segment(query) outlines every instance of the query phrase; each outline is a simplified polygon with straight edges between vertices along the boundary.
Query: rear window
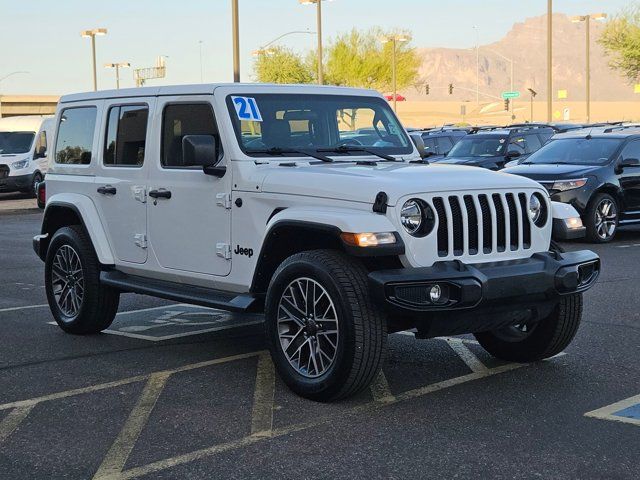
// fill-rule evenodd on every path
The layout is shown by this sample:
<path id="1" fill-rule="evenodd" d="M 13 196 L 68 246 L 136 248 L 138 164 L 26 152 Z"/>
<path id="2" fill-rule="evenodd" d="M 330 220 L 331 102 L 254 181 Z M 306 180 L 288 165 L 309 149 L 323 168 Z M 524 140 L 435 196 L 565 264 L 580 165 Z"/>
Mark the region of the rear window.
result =
<path id="1" fill-rule="evenodd" d="M 139 167 L 143 165 L 144 160 L 148 114 L 148 107 L 144 105 L 124 105 L 111 107 L 108 118 L 104 157 L 104 165 L 111 166 L 122 166 Z"/>
<path id="2" fill-rule="evenodd" d="M 58 132 L 56 144 L 55 159 L 56 163 L 63 164 L 88 165 L 91 161 L 94 132 L 97 111 L 96 107 L 91 106 L 89 107 L 76 107 L 63 110 L 58 127 Z"/>

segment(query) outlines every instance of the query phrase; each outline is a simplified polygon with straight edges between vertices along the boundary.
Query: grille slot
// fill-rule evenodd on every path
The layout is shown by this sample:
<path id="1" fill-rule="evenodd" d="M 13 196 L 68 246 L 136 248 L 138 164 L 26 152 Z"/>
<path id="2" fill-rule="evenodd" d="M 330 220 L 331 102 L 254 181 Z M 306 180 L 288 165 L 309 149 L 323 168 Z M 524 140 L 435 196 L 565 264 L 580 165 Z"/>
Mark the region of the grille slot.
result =
<path id="1" fill-rule="evenodd" d="M 518 196 L 520 204 L 522 218 L 523 230 L 523 248 L 527 249 L 531 247 L 531 226 L 529 222 L 529 218 L 527 204 L 527 198 L 524 193 L 520 193 Z"/>
<path id="2" fill-rule="evenodd" d="M 509 213 L 510 235 L 510 249 L 513 251 L 517 250 L 519 246 L 518 214 L 513 194 L 509 193 L 506 196 Z"/>
<path id="3" fill-rule="evenodd" d="M 434 197 L 432 200 L 435 212 L 438 218 L 437 241 L 438 256 L 442 257 L 499 253 L 531 248 L 532 236 L 531 226 L 527 210 L 527 193 L 494 193 L 492 194 L 466 195 L 451 195 L 444 197 Z"/>
<path id="4" fill-rule="evenodd" d="M 441 257 L 446 257 L 448 254 L 448 223 L 444 203 L 442 198 L 434 198 L 434 206 L 439 223 L 437 232 L 438 254 Z"/>
<path id="5" fill-rule="evenodd" d="M 468 224 L 468 246 L 470 255 L 474 255 L 478 253 L 479 235 L 479 230 L 478 217 L 475 204 L 471 195 L 464 195 L 464 201 L 467 212 Z"/>

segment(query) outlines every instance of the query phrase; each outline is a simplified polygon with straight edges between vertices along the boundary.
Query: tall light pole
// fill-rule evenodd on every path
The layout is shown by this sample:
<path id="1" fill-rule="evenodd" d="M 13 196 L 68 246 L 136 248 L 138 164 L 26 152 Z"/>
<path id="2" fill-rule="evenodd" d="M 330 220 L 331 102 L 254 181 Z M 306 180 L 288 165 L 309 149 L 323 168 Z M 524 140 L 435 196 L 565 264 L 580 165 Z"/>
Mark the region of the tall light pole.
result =
<path id="1" fill-rule="evenodd" d="M 316 15 L 317 27 L 317 70 L 318 84 L 322 85 L 324 83 L 323 70 L 323 58 L 322 35 L 322 0 L 299 0 L 299 3 L 303 5 L 315 4 L 317 11 Z"/>
<path id="2" fill-rule="evenodd" d="M 304 31 L 290 31 L 280 35 L 252 52 L 253 57 L 262 54 L 270 55 L 273 54 L 273 50 L 267 48 L 284 37 L 295 34 L 316 34 L 316 32 L 306 30 Z"/>
<path id="3" fill-rule="evenodd" d="M 526 89 L 529 91 L 530 95 L 530 123 L 533 123 L 533 103 L 534 99 L 537 95 L 537 92 L 531 88 Z"/>
<path id="4" fill-rule="evenodd" d="M 383 44 L 390 42 L 392 43 L 392 78 L 393 100 L 393 107 L 395 113 L 397 104 L 397 71 L 396 73 L 397 65 L 396 57 L 397 43 L 400 42 L 406 42 L 410 40 L 409 36 L 404 34 L 388 34 L 390 35 L 385 35 L 380 39 Z"/>
<path id="5" fill-rule="evenodd" d="M 239 42 L 239 13 L 238 0 L 231 0 L 232 6 L 232 32 L 233 54 L 233 78 L 235 83 L 240 82 L 240 65 Z"/>
<path id="6" fill-rule="evenodd" d="M 590 111 L 590 103 L 591 91 L 590 85 L 591 81 L 590 64 L 590 24 L 591 20 L 602 21 L 607 18 L 607 13 L 599 13 L 588 15 L 571 17 L 571 22 L 576 23 L 585 22 L 586 38 L 586 47 L 585 51 L 586 61 L 586 71 L 585 75 L 586 91 L 586 122 L 590 123 L 591 114 Z"/>
<path id="7" fill-rule="evenodd" d="M 552 0 L 548 0 L 547 13 L 547 121 L 551 123 L 553 114 L 553 100 L 552 61 L 553 48 L 552 47 L 552 29 L 553 23 L 552 19 L 553 9 L 553 4 Z"/>
<path id="8" fill-rule="evenodd" d="M 107 28 L 99 28 L 91 30 L 85 30 L 80 33 L 82 37 L 91 39 L 92 57 L 93 79 L 93 88 L 95 92 L 97 89 L 97 74 L 96 59 L 96 55 L 95 36 L 102 36 L 107 34 Z"/>
<path id="9" fill-rule="evenodd" d="M 115 69 L 116 77 L 116 89 L 120 89 L 120 77 L 119 72 L 120 68 L 130 68 L 130 63 L 128 62 L 121 62 L 119 63 L 107 63 L 103 66 L 106 68 L 113 68 Z"/>
<path id="10" fill-rule="evenodd" d="M 489 49 L 485 49 L 488 51 L 497 56 L 501 58 L 510 64 L 510 91 L 513 92 L 514 90 L 514 60 L 511 58 L 509 58 L 502 54 L 496 51 Z M 513 99 L 511 99 L 510 104 L 513 113 Z"/>

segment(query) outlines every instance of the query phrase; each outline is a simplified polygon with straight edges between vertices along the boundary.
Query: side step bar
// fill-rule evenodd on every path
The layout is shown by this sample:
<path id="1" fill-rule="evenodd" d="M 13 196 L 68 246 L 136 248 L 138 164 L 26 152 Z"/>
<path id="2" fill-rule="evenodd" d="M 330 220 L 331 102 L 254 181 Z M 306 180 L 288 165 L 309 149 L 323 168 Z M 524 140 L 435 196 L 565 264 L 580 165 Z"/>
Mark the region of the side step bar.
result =
<path id="1" fill-rule="evenodd" d="M 263 307 L 263 300 L 250 294 L 244 294 L 236 295 L 202 287 L 182 284 L 153 279 L 149 279 L 125 274 L 120 271 L 101 271 L 100 276 L 101 283 L 124 292 L 145 294 L 179 302 L 236 312 L 252 313 L 261 312 Z"/>

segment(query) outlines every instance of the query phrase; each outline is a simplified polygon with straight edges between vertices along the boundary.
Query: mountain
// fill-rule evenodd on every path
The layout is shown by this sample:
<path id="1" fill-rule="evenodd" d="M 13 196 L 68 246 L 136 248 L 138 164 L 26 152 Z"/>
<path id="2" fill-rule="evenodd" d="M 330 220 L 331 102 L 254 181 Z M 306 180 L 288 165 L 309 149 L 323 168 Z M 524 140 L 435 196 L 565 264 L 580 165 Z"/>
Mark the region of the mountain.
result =
<path id="1" fill-rule="evenodd" d="M 499 97 L 501 92 L 510 90 L 510 63 L 497 54 L 514 60 L 514 89 L 520 91 L 523 98 L 530 98 L 526 88 L 532 88 L 539 93 L 536 100 L 546 99 L 546 15 L 527 19 L 523 22 L 516 23 L 503 39 L 495 43 L 479 46 L 480 92 Z M 476 100 L 476 48 L 468 49 L 432 48 L 418 48 L 418 53 L 422 60 L 420 71 L 421 84 L 407 89 L 401 93 L 411 100 L 450 100 L 455 101 Z M 586 41 L 585 22 L 572 23 L 567 15 L 558 13 L 553 15 L 553 92 L 556 99 L 558 90 L 567 90 L 569 101 L 584 100 L 586 71 L 585 58 Z M 591 97 L 593 101 L 608 101 L 639 100 L 638 95 L 633 93 L 633 86 L 617 72 L 609 69 L 607 57 L 597 41 L 604 28 L 603 22 L 591 21 Z M 447 94 L 449 83 L 454 85 L 454 95 Z M 493 99 L 489 96 L 481 95 L 479 100 L 486 102 Z M 424 83 L 429 83 L 430 95 L 425 95 Z"/>

